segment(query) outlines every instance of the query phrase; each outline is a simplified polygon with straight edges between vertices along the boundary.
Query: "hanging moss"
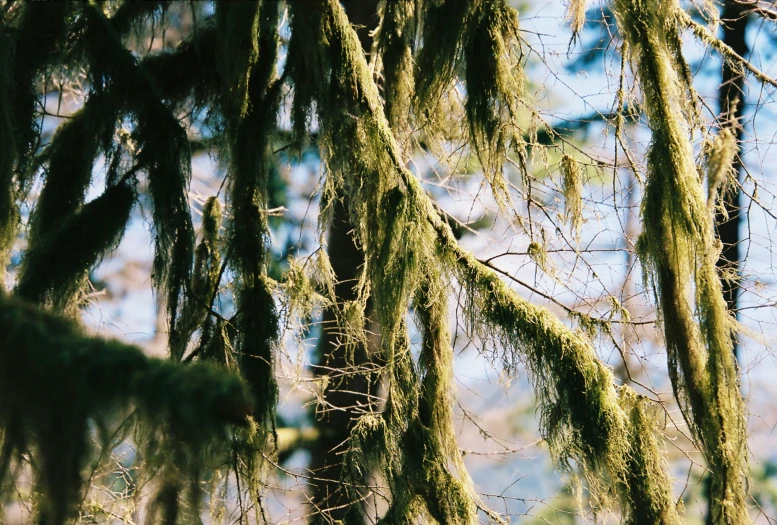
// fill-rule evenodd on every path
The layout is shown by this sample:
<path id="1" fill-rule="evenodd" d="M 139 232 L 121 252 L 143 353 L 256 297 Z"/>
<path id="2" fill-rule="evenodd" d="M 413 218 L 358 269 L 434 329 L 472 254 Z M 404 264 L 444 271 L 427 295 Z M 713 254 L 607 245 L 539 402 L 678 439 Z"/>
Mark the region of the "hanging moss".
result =
<path id="1" fill-rule="evenodd" d="M 620 404 L 628 415 L 628 428 L 631 452 L 628 456 L 625 485 L 626 489 L 621 497 L 626 499 L 621 505 L 628 510 L 624 521 L 630 525 L 653 524 L 673 525 L 683 523 L 677 511 L 671 489 L 671 480 L 668 475 L 668 466 L 655 436 L 656 430 L 656 416 L 649 408 L 646 401 L 627 387 L 622 387 L 620 393 Z"/>
<path id="2" fill-rule="evenodd" d="M 71 215 L 57 228 L 53 229 L 44 237 L 38 238 L 25 254 L 15 294 L 29 301 L 50 305 L 59 310 L 66 308 L 83 285 L 86 272 L 97 264 L 100 258 L 118 245 L 128 221 L 135 198 L 134 190 L 127 184 L 123 183 L 107 189 L 102 195 L 84 206 L 81 210 Z"/>
<path id="3" fill-rule="evenodd" d="M 45 150 L 44 158 L 47 163 L 45 171 L 45 181 L 31 219 L 31 243 L 35 243 L 36 237 L 44 237 L 59 226 L 64 219 L 82 206 L 92 179 L 93 165 L 101 144 L 105 142 L 106 136 L 110 140 L 116 120 L 115 109 L 104 103 L 101 95 L 96 95 L 86 101 L 84 107 L 58 128 L 50 144 Z"/>
<path id="4" fill-rule="evenodd" d="M 483 2 L 479 0 L 447 0 L 443 2 L 424 2 L 421 35 L 422 46 L 416 55 L 416 79 L 415 108 L 419 116 L 427 114 L 431 108 L 436 107 L 446 91 L 450 89 L 462 60 L 468 34 L 468 24 Z"/>
<path id="5" fill-rule="evenodd" d="M 173 51 L 165 51 L 147 56 L 141 62 L 142 69 L 148 72 L 160 97 L 176 106 L 191 96 L 194 108 L 205 107 L 219 93 L 220 81 L 216 57 L 217 29 L 210 25 L 203 25 L 190 39 L 182 41 Z"/>
<path id="6" fill-rule="evenodd" d="M 293 87 L 293 98 L 291 106 L 291 117 L 294 148 L 298 154 L 307 142 L 308 127 L 311 123 L 316 94 L 321 92 L 321 78 L 319 74 L 324 67 L 323 49 L 318 39 L 319 33 L 314 29 L 320 17 L 320 6 L 316 3 L 309 3 L 304 10 L 295 9 L 289 23 L 292 35 L 288 48 L 287 63 L 285 67 L 285 72 L 292 81 Z M 327 209 L 322 205 L 322 210 Z"/>
<path id="7" fill-rule="evenodd" d="M 154 425 L 162 421 L 176 439 L 184 438 L 195 456 L 203 454 L 205 445 L 220 437 L 223 441 L 224 424 L 229 423 L 245 424 L 250 405 L 247 391 L 240 380 L 217 367 L 202 365 L 181 367 L 172 363 L 145 357 L 140 349 L 116 342 L 86 336 L 71 322 L 14 299 L 4 298 L 0 300 L 0 395 L 4 401 L 0 410 L 0 424 L 5 429 L 4 446 L 11 446 L 15 455 L 30 454 L 35 476 L 35 492 L 42 494 L 38 506 L 38 522 L 47 525 L 60 525 L 70 518 L 81 499 L 82 484 L 81 471 L 87 458 L 88 419 L 122 412 L 121 408 L 134 404 L 145 420 Z M 7 476 L 9 471 L 2 470 L 0 478 Z"/>
<path id="8" fill-rule="evenodd" d="M 202 239 L 195 251 L 195 256 L 190 293 L 186 300 L 181 316 L 177 332 L 171 339 L 170 346 L 170 356 L 177 360 L 182 359 L 193 333 L 199 328 L 203 326 L 206 319 L 210 314 L 211 301 L 217 292 L 218 282 L 221 273 L 220 238 L 219 230 L 221 226 L 222 215 L 221 206 L 218 197 L 210 197 L 203 208 L 201 235 Z"/>
<path id="9" fill-rule="evenodd" d="M 512 371 L 521 359 L 530 369 L 540 403 L 541 426 L 558 462 L 570 470 L 575 463 L 582 469 L 597 499 L 604 504 L 608 487 L 613 486 L 619 494 L 626 494 L 626 471 L 629 455 L 636 452 L 629 445 L 626 415 L 619 405 L 611 373 L 596 357 L 590 344 L 567 328 L 552 314 L 521 299 L 491 272 L 460 248 L 413 176 L 404 167 L 386 121 L 366 64 L 355 51 L 357 43 L 338 4 L 332 0 L 325 5 L 319 39 L 329 43 L 332 60 L 328 100 L 338 102 L 330 106 L 357 118 L 344 120 L 333 115 L 320 115 L 325 132 L 338 139 L 326 142 L 327 168 L 339 174 L 352 200 L 352 215 L 360 220 L 359 237 L 367 247 L 369 272 L 376 301 L 382 302 L 381 294 L 393 301 L 387 305 L 377 305 L 383 327 L 382 345 L 390 372 L 386 428 L 393 429 L 393 420 L 414 421 L 407 414 L 413 398 L 407 366 L 401 366 L 402 337 L 396 300 L 404 296 L 401 290 L 414 290 L 424 261 L 440 261 L 424 248 L 437 245 L 444 260 L 470 289 L 472 319 L 480 323 L 484 317 L 493 330 L 488 333 L 498 338 L 505 353 L 500 356 L 506 368 Z M 394 216 L 382 229 L 371 228 L 372 217 L 380 217 L 385 205 L 395 211 Z M 658 487 L 667 479 L 658 479 L 649 472 L 643 472 L 646 483 L 633 489 L 670 490 Z M 400 472 L 399 456 L 390 455 L 392 448 L 404 451 L 411 448 L 388 445 L 387 471 Z M 391 239 L 398 224 L 406 238 L 405 246 L 396 246 Z M 401 504 L 401 508 L 413 510 L 416 500 L 410 499 Z M 386 271 L 393 264 L 391 257 L 403 262 Z M 358 151 L 343 146 L 362 144 Z M 419 250 L 408 259 L 410 247 Z M 412 224 L 406 223 L 408 215 L 414 218 Z"/>
<path id="10" fill-rule="evenodd" d="M 523 93 L 523 83 L 518 28 L 518 13 L 503 0 L 480 2 L 481 6 L 473 16 L 467 45 L 465 49 L 467 98 L 465 106 L 470 129 L 471 140 L 479 159 L 496 195 L 506 200 L 506 183 L 502 175 L 502 165 L 504 161 L 506 142 L 519 139 L 523 134 L 517 124 L 520 108 L 519 104 Z"/>
<path id="11" fill-rule="evenodd" d="M 677 15 L 680 8 L 675 2 L 654 3 L 622 0 L 615 3 L 615 12 L 636 64 L 649 123 L 654 137 L 647 155 L 648 177 L 642 207 L 643 233 L 638 244 L 638 253 L 652 281 L 663 322 L 672 385 L 685 419 L 711 470 L 711 515 L 713 523 L 744 523 L 748 521 L 746 499 L 746 431 L 743 402 L 739 390 L 738 375 L 732 349 L 732 334 L 735 324 L 727 311 L 715 265 L 719 251 L 714 239 L 711 215 L 706 205 L 688 136 L 688 118 L 682 106 L 690 90 L 684 66 L 679 65 Z"/>
<path id="12" fill-rule="evenodd" d="M 79 23 L 82 36 L 74 46 L 74 55 L 84 57 L 90 67 L 89 71 L 96 93 L 105 93 L 136 121 L 132 136 L 140 149 L 136 157 L 139 167 L 148 173 L 148 188 L 152 199 L 155 252 L 152 277 L 157 288 L 164 296 L 167 307 L 171 337 L 175 337 L 176 325 L 191 278 L 194 246 L 194 234 L 189 207 L 187 189 L 191 174 L 190 150 L 186 133 L 181 124 L 159 97 L 149 73 L 140 67 L 136 58 L 123 44 L 107 18 L 94 5 L 83 5 Z"/>
<path id="13" fill-rule="evenodd" d="M 228 91 L 224 94 L 225 106 L 231 106 L 240 118 L 244 117 L 249 109 L 249 99 L 248 92 L 251 73 L 254 65 L 259 55 L 259 41 L 258 34 L 259 28 L 260 2 L 250 2 L 242 1 L 216 4 L 216 19 L 217 41 L 216 53 L 220 75 Z"/>
<path id="14" fill-rule="evenodd" d="M 254 417 L 262 427 L 274 429 L 274 411 L 277 398 L 277 386 L 275 382 L 273 348 L 278 338 L 278 318 L 274 301 L 267 278 L 267 185 L 271 167 L 270 140 L 280 102 L 280 83 L 275 80 L 275 63 L 278 47 L 277 29 L 279 10 L 277 2 L 264 2 L 258 14 L 258 26 L 245 24 L 237 15 L 222 15 L 236 25 L 228 31 L 250 33 L 235 36 L 236 41 L 247 38 L 258 38 L 258 60 L 250 55 L 241 55 L 243 62 L 238 66 L 235 62 L 229 66 L 231 71 L 247 71 L 223 80 L 234 83 L 225 86 L 224 101 L 231 147 L 229 151 L 230 203 L 232 207 L 232 220 L 228 242 L 231 266 L 235 270 L 237 350 L 241 372 L 251 387 L 256 401 Z M 249 78 L 247 111 L 241 115 L 228 95 L 239 89 L 243 78 Z M 230 3 L 222 5 L 220 9 L 243 9 Z"/>
<path id="15" fill-rule="evenodd" d="M 721 128 L 706 150 L 707 184 L 707 206 L 710 211 L 714 211 L 719 192 L 724 193 L 728 190 L 729 182 L 733 172 L 733 164 L 739 149 L 736 138 L 730 127 L 726 126 Z M 719 209 L 726 216 L 725 205 Z"/>
<path id="16" fill-rule="evenodd" d="M 26 192 L 34 174 L 30 168 L 39 145 L 40 123 L 36 116 L 38 97 L 37 81 L 40 74 L 47 70 L 58 56 L 74 11 L 72 2 L 63 2 L 50 5 L 32 2 L 24 5 L 15 28 L 16 36 L 13 48 L 12 77 L 15 83 L 14 88 L 5 94 L 13 96 L 13 113 L 14 133 L 17 151 L 15 157 L 17 163 L 16 170 L 17 179 L 22 193 Z"/>
<path id="17" fill-rule="evenodd" d="M 418 22 L 416 18 L 417 6 L 416 0 L 383 1 L 379 14 L 381 21 L 375 37 L 375 48 L 379 63 L 375 69 L 382 72 L 383 80 L 383 95 L 385 102 L 385 113 L 391 127 L 400 142 L 404 143 L 409 137 L 411 130 L 411 112 L 414 87 L 413 55 Z"/>
<path id="18" fill-rule="evenodd" d="M 562 190 L 565 201 L 565 209 L 564 218 L 568 223 L 575 237 L 579 243 L 580 235 L 580 231 L 583 221 L 582 189 L 583 185 L 582 176 L 582 171 L 578 163 L 571 156 L 563 155 L 560 166 L 562 174 Z"/>
<path id="19" fill-rule="evenodd" d="M 569 0 L 567 6 L 566 18 L 569 22 L 572 33 L 572 43 L 577 39 L 585 24 L 586 16 L 587 0 Z"/>
<path id="20" fill-rule="evenodd" d="M 14 166 L 16 154 L 16 149 L 12 117 L 13 109 L 11 102 L 13 98 L 12 57 L 13 53 L 11 37 L 0 19 L 0 92 L 6 93 L 0 100 L 0 275 L 4 276 L 6 267 L 9 261 L 18 228 L 19 214 L 16 202 L 16 193 L 14 189 Z M 4 288 L 4 283 L 0 283 L 0 288 Z"/>

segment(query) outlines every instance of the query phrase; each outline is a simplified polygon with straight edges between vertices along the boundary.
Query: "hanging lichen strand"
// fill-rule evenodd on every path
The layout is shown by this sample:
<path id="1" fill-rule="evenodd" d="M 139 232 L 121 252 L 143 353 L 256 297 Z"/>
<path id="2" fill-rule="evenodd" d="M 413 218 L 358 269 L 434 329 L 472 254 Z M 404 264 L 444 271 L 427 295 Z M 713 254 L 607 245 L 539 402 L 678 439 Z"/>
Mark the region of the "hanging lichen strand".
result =
<path id="1" fill-rule="evenodd" d="M 16 155 L 16 147 L 14 141 L 12 114 L 13 108 L 12 48 L 13 43 L 3 22 L 0 18 L 0 93 L 6 93 L 0 100 L 0 275 L 4 279 L 0 284 L 0 290 L 5 290 L 4 276 L 6 267 L 9 261 L 15 238 L 19 216 L 16 201 L 16 193 L 14 189 L 14 163 Z"/>
<path id="2" fill-rule="evenodd" d="M 110 189 L 86 209 L 81 210 L 92 178 L 93 164 L 102 143 L 111 142 L 116 116 L 116 108 L 104 103 L 103 95 L 97 94 L 89 98 L 82 109 L 58 129 L 42 156 L 46 162 L 45 181 L 31 218 L 29 236 L 32 249 L 25 254 L 16 291 L 18 296 L 58 310 L 68 310 L 78 306 L 74 302 L 86 278 L 86 273 L 108 249 L 115 247 L 123 233 L 134 197 L 128 186 L 123 183 L 117 192 Z M 63 250 L 62 256 L 50 249 Z M 106 214 L 105 219 L 93 214 Z"/>
<path id="3" fill-rule="evenodd" d="M 383 1 L 380 6 L 380 16 L 381 22 L 375 37 L 376 64 L 375 71 L 383 75 L 383 96 L 385 103 L 385 113 L 390 125 L 404 150 L 411 145 L 406 143 L 411 131 L 411 111 L 414 88 L 414 63 L 413 54 L 418 21 L 416 0 Z"/>
<path id="4" fill-rule="evenodd" d="M 684 416 L 709 466 L 711 477 L 712 522 L 718 524 L 740 524 L 748 522 L 745 479 L 746 453 L 746 433 L 744 411 L 732 349 L 733 320 L 727 312 L 715 266 L 720 249 L 714 238 L 710 215 L 695 164 L 682 104 L 686 100 L 689 87 L 677 69 L 678 46 L 677 3 L 671 2 L 617 0 L 615 12 L 636 65 L 653 140 L 648 153 L 648 177 L 642 208 L 644 230 L 638 243 L 638 251 L 653 283 L 663 321 L 672 385 Z"/>
<path id="5" fill-rule="evenodd" d="M 18 23 L 12 30 L 13 15 L 6 9 L 0 18 L 0 87 L 4 99 L 0 103 L 0 268 L 4 272 L 18 230 L 19 218 L 17 199 L 23 198 L 29 187 L 31 176 L 30 166 L 38 144 L 39 124 L 34 117 L 37 103 L 37 91 L 33 88 L 37 75 L 48 66 L 65 30 L 67 13 L 71 9 L 65 2 L 52 6 L 39 4 L 25 5 L 19 17 Z"/>
<path id="6" fill-rule="evenodd" d="M 207 451 L 224 450 L 226 423 L 244 424 L 250 410 L 249 393 L 240 379 L 213 365 L 199 364 L 183 367 L 173 363 L 145 357 L 140 349 L 117 342 L 85 336 L 72 322 L 11 298 L 3 297 L 0 301 L 0 417 L 3 438 L 0 453 L 0 487 L 4 487 L 8 476 L 17 471 L 16 465 L 25 462 L 32 466 L 35 479 L 34 492 L 40 496 L 35 502 L 36 522 L 42 525 L 61 525 L 73 519 L 75 510 L 82 500 L 83 481 L 81 475 L 88 459 L 90 430 L 96 422 L 102 428 L 118 427 L 131 407 L 137 409 L 137 416 L 153 430 L 158 449 L 141 450 L 149 463 L 173 461 L 183 480 L 198 480 L 198 459 Z M 178 447 L 186 452 L 172 459 L 165 457 L 166 447 Z M 107 441 L 102 446 L 114 447 L 115 443 Z"/>
<path id="7" fill-rule="evenodd" d="M 265 1 L 260 3 L 218 3 L 217 22 L 224 25 L 219 28 L 219 48 L 235 52 L 219 54 L 219 70 L 223 76 L 224 90 L 221 100 L 230 147 L 228 152 L 229 164 L 230 201 L 232 214 L 228 244 L 228 257 L 235 274 L 237 349 L 241 372 L 250 385 L 255 397 L 254 418 L 265 428 L 274 429 L 274 413 L 277 396 L 272 354 L 278 338 L 278 316 L 266 274 L 267 262 L 267 182 L 271 168 L 270 141 L 280 103 L 281 83 L 276 77 L 275 64 L 278 46 L 277 30 L 279 7 L 277 1 Z M 246 42 L 254 46 L 246 48 Z"/>
<path id="8" fill-rule="evenodd" d="M 358 225 L 357 234 L 366 256 L 365 269 L 369 278 L 369 289 L 381 328 L 381 351 L 387 377 L 387 403 L 383 414 L 361 418 L 352 430 L 353 442 L 344 464 L 347 487 L 362 486 L 374 472 L 383 475 L 391 488 L 392 504 L 384 520 L 388 523 L 407 523 L 430 515 L 442 523 L 473 523 L 477 521 L 474 493 L 468 483 L 459 480 L 446 465 L 461 465 L 453 434 L 440 434 L 451 430 L 452 421 L 444 422 L 439 418 L 450 416 L 450 407 L 441 409 L 443 413 L 421 415 L 423 390 L 412 361 L 404 319 L 411 299 L 427 272 L 418 265 L 434 261 L 427 241 L 433 233 L 428 224 L 415 220 L 414 209 L 380 138 L 374 115 L 383 111 L 358 41 L 341 6 L 336 2 L 320 2 L 293 8 L 292 26 L 306 28 L 304 33 L 295 28 L 292 38 L 304 39 L 290 44 L 293 50 L 311 40 L 317 45 L 327 41 L 325 70 L 317 69 L 315 77 L 320 89 L 315 98 L 320 101 L 321 142 L 325 145 L 324 158 L 330 183 L 337 185 L 337 193 L 346 191 L 351 207 L 352 223 Z M 428 350 L 427 389 L 432 396 L 440 382 L 449 381 L 450 361 L 436 362 Z M 437 303 L 433 323 L 440 337 L 427 345 L 442 344 L 445 318 L 440 318 L 440 309 L 447 306 Z M 310 63 L 295 65 L 291 71 L 302 71 Z M 435 400 L 443 404 L 451 402 L 446 398 Z M 430 301 L 442 301 L 436 294 Z M 439 292 L 439 283 L 430 284 Z M 300 82 L 292 75 L 295 86 Z M 451 352 L 446 340 L 445 349 Z"/>
<path id="9" fill-rule="evenodd" d="M 499 203 L 507 204 L 506 182 L 501 174 L 507 143 L 521 144 L 522 140 L 517 120 L 524 94 L 518 28 L 518 13 L 503 0 L 448 0 L 444 2 L 423 2 L 422 45 L 417 54 L 416 87 L 414 107 L 418 120 L 427 127 L 434 128 L 439 106 L 448 92 L 454 88 L 458 72 L 463 69 L 467 95 L 465 108 L 471 142 Z"/>
<path id="10" fill-rule="evenodd" d="M 188 200 L 187 189 L 191 173 L 190 150 L 185 130 L 161 99 L 149 73 L 138 65 L 137 59 L 122 43 L 119 35 L 109 20 L 94 5 L 84 5 L 76 30 L 84 33 L 75 45 L 76 55 L 84 57 L 89 66 L 89 73 L 96 93 L 104 96 L 133 121 L 132 139 L 137 145 L 139 152 L 135 155 L 139 169 L 147 171 L 149 192 L 152 198 L 155 251 L 152 276 L 156 287 L 164 297 L 168 312 L 170 338 L 175 337 L 177 321 L 190 284 L 194 245 L 194 234 Z"/>
<path id="11" fill-rule="evenodd" d="M 178 360 L 182 359 L 193 334 L 198 328 L 202 328 L 201 343 L 206 343 L 211 336 L 214 325 L 211 319 L 211 303 L 218 290 L 219 280 L 221 276 L 220 231 L 222 216 L 221 206 L 218 197 L 210 197 L 203 208 L 201 234 L 202 238 L 195 251 L 195 255 L 191 286 L 180 318 L 177 332 L 170 342 L 170 354 L 172 358 Z"/>
<path id="12" fill-rule="evenodd" d="M 103 255 L 117 246 L 127 225 L 135 198 L 134 190 L 127 183 L 121 183 L 108 189 L 100 196 L 70 215 L 57 227 L 44 236 L 40 236 L 26 253 L 15 292 L 17 296 L 42 305 L 48 304 L 58 311 L 66 309 L 83 284 L 87 273 L 100 259 Z"/>
<path id="13" fill-rule="evenodd" d="M 387 408 L 381 416 L 364 416 L 353 429 L 350 457 L 353 472 L 367 476 L 371 467 L 383 472 L 388 479 L 403 471 L 406 439 L 439 440 L 438 445 L 424 440 L 428 450 L 445 454 L 439 443 L 447 443 L 444 426 L 432 425 L 428 432 L 418 432 L 416 415 L 425 404 L 418 400 L 421 391 L 409 357 L 403 317 L 411 296 L 426 284 L 433 291 L 436 285 L 426 279 L 442 260 L 469 290 L 471 322 L 482 335 L 497 338 L 505 350 L 500 357 L 510 372 L 521 359 L 528 366 L 539 397 L 542 429 L 559 465 L 571 470 L 573 462 L 583 470 L 597 504 L 607 504 L 607 495 L 613 488 L 632 523 L 680 523 L 671 496 L 671 486 L 656 439 L 635 439 L 636 426 L 620 403 L 610 371 L 596 358 L 594 350 L 584 337 L 573 332 L 548 311 L 522 300 L 493 273 L 460 247 L 413 175 L 405 168 L 385 117 L 372 77 L 354 34 L 337 0 L 326 0 L 293 11 L 292 23 L 309 28 L 303 36 L 293 30 L 291 46 L 313 43 L 326 46 L 327 69 L 317 77 L 327 90 L 319 94 L 321 132 L 329 178 L 348 193 L 359 238 L 367 254 L 366 267 L 383 330 L 381 342 L 389 377 Z M 456 492 L 455 503 L 433 500 L 442 496 L 431 488 L 425 492 L 393 494 L 392 509 L 387 517 L 393 522 L 409 519 L 423 509 L 433 513 L 443 507 L 452 511 L 443 515 L 453 523 L 471 520 L 468 510 L 474 499 L 469 491 Z M 431 485 L 441 478 L 428 463 L 424 465 L 423 479 Z M 300 82 L 293 73 L 316 67 L 315 63 L 290 64 L 292 82 Z M 476 325 L 485 318 L 490 328 Z M 435 392 L 429 382 L 425 393 Z"/>

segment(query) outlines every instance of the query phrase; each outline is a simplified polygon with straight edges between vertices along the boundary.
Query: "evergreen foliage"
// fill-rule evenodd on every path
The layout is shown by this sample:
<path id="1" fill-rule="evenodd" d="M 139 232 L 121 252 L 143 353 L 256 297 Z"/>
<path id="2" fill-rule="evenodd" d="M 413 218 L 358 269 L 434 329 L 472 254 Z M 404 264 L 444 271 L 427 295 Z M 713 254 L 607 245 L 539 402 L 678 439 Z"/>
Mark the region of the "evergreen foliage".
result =
<path id="1" fill-rule="evenodd" d="M 33 469 L 36 520 L 43 525 L 60 525 L 76 519 L 85 489 L 82 471 L 95 453 L 90 437 L 106 450 L 132 436 L 146 460 L 142 475 L 157 482 L 148 520 L 167 524 L 199 522 L 204 503 L 203 481 L 234 476 L 239 497 L 248 492 L 258 518 L 262 512 L 262 478 L 276 451 L 277 362 L 284 314 L 309 317 L 318 303 L 330 306 L 345 349 L 366 348 L 368 303 L 380 328 L 376 364 L 368 373 L 382 375 L 385 403 L 373 403 L 352 423 L 340 480 L 349 503 L 346 523 L 360 523 L 371 517 L 359 502 L 376 477 L 390 488 L 381 524 L 503 522 L 481 501 L 466 470 L 454 428 L 455 394 L 449 308 L 454 289 L 464 290 L 467 331 L 479 339 L 481 353 L 510 374 L 525 366 L 536 395 L 541 433 L 558 467 L 585 484 L 596 512 L 617 510 L 627 524 L 680 524 L 664 452 L 649 401 L 617 382 L 586 334 L 572 329 L 553 313 L 522 298 L 491 269 L 459 245 L 449 225 L 407 165 L 408 154 L 424 139 L 430 148 L 458 133 L 476 156 L 502 210 L 510 206 L 503 164 L 517 158 L 525 177 L 533 132 L 518 125 L 535 116 L 525 91 L 518 14 L 506 0 L 383 0 L 370 63 L 339 0 L 223 2 L 174 49 L 138 55 L 127 41 L 168 9 L 173 2 L 20 3 L 0 11 L 0 91 L 9 94 L 0 99 L 0 262 L 6 265 L 20 230 L 19 205 L 36 179 L 43 185 L 26 230 L 28 242 L 12 293 L 0 293 L 0 497 L 23 468 Z M 639 249 L 661 312 L 674 394 L 712 474 L 713 523 L 747 523 L 745 414 L 731 345 L 736 324 L 727 311 L 715 265 L 720 248 L 714 238 L 711 207 L 732 166 L 736 141 L 730 130 L 722 130 L 708 151 L 709 199 L 705 199 L 688 136 L 699 117 L 677 31 L 688 22 L 676 2 L 617 0 L 612 6 L 639 79 L 653 140 L 650 146 Z M 170 360 L 147 358 L 138 348 L 85 334 L 74 320 L 88 274 L 121 240 L 133 209 L 148 193 L 154 242 L 153 286 L 166 305 Z M 281 284 L 270 278 L 269 206 L 276 140 L 282 133 L 297 156 L 311 140 L 313 124 L 326 176 L 321 197 L 321 231 L 342 213 L 364 258 L 351 285 L 354 297 L 340 305 L 330 255 L 321 247 L 317 269 L 293 260 Z M 216 195 L 205 201 L 197 246 L 188 193 L 192 167 L 189 132 L 200 109 L 227 173 L 224 207 Z M 41 77 L 83 68 L 89 81 L 84 103 L 42 147 L 35 111 Z M 569 155 L 561 156 L 565 217 L 578 240 L 583 222 L 583 167 Z M 85 203 L 100 155 L 108 166 L 104 193 Z M 420 359 L 412 357 L 408 312 L 412 310 L 421 335 Z M 569 6 L 573 33 L 583 28 L 585 2 L 576 0 Z M 291 131 L 284 134 L 277 122 L 289 92 Z M 532 238 L 529 254 L 545 270 L 545 247 Z M 218 297 L 228 297 L 235 307 L 229 319 L 213 308 Z M 455 130 L 449 126 L 450 111 L 463 119 Z M 463 88 L 466 98 L 459 108 L 454 93 Z M 278 34 L 287 14 L 289 36 Z M 613 310 L 626 311 L 613 297 Z"/>

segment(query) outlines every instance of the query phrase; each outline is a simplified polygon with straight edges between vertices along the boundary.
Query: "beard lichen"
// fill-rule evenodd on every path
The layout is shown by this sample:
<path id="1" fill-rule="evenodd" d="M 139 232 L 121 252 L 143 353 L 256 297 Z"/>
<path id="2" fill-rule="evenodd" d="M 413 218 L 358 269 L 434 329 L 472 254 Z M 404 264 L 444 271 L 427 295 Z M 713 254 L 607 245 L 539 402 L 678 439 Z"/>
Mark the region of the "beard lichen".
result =
<path id="1" fill-rule="evenodd" d="M 580 230 L 583 223 L 583 214 L 582 191 L 583 184 L 582 170 L 577 161 L 568 155 L 564 154 L 561 160 L 560 167 L 562 175 L 562 191 L 565 201 L 564 214 L 564 218 L 569 225 L 576 240 L 579 242 L 580 236 Z"/>
<path id="2" fill-rule="evenodd" d="M 16 153 L 16 146 L 14 141 L 13 110 L 11 102 L 13 98 L 13 79 L 11 73 L 12 68 L 13 42 L 4 24 L 0 24 L 0 92 L 7 94 L 0 101 L 0 267 L 4 281 L 6 267 L 9 261 L 19 223 L 19 214 L 14 186 L 14 168 Z M 1 282 L 0 289 L 5 289 L 5 283 Z"/>
<path id="3" fill-rule="evenodd" d="M 261 427 L 274 432 L 274 412 L 277 399 L 273 351 L 278 335 L 278 317 L 267 275 L 267 186 L 272 160 L 269 154 L 271 136 L 281 97 L 280 83 L 275 77 L 275 62 L 278 44 L 277 24 L 279 12 L 277 2 L 262 3 L 256 16 L 258 26 L 243 23 L 238 15 L 224 17 L 237 25 L 219 36 L 229 39 L 247 38 L 251 35 L 235 36 L 230 33 L 241 30 L 256 33 L 259 57 L 255 61 L 251 54 L 242 57 L 242 67 L 251 70 L 247 92 L 248 102 L 244 113 L 242 100 L 234 101 L 229 96 L 241 88 L 242 76 L 225 79 L 223 105 L 230 146 L 226 153 L 229 160 L 229 198 L 232 214 L 228 240 L 229 262 L 235 273 L 235 293 L 237 312 L 234 320 L 237 330 L 236 350 L 239 356 L 240 370 L 252 389 L 255 399 L 254 418 Z M 222 10 L 241 9 L 240 4 L 228 4 L 218 5 Z M 228 69 L 241 69 L 232 63 Z M 237 58 L 225 57 L 230 62 Z"/>
<path id="4" fill-rule="evenodd" d="M 644 105 L 654 137 L 648 152 L 648 177 L 642 206 L 643 232 L 638 243 L 638 253 L 653 285 L 664 328 L 670 376 L 675 394 L 685 419 L 708 464 L 711 475 L 711 518 L 713 523 L 737 524 L 748 522 L 746 499 L 746 432 L 744 410 L 732 345 L 735 322 L 727 311 L 715 265 L 720 245 L 715 242 L 711 214 L 706 204 L 690 141 L 684 101 L 689 90 L 684 73 L 686 68 L 677 64 L 678 6 L 675 2 L 665 2 L 620 0 L 614 5 L 617 18 L 634 60 L 644 96 Z"/>
<path id="5" fill-rule="evenodd" d="M 102 256 L 117 246 L 125 230 L 135 198 L 135 191 L 126 183 L 121 183 L 108 189 L 100 196 L 73 213 L 56 228 L 52 228 L 44 237 L 38 239 L 25 254 L 17 285 L 14 292 L 17 296 L 44 306 L 49 306 L 57 310 L 67 310 L 84 284 L 87 272 L 99 262 Z"/>

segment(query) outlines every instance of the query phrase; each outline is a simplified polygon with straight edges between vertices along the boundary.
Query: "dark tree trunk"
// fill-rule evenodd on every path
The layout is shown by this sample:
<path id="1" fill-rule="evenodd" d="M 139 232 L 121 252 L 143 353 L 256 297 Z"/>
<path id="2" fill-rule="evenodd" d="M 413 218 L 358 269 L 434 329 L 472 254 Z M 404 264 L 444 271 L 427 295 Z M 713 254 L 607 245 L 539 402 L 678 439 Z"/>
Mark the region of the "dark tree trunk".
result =
<path id="1" fill-rule="evenodd" d="M 373 405 L 379 384 L 375 377 L 359 372 L 370 366 L 371 349 L 359 344 L 355 349 L 347 349 L 340 344 L 342 337 L 337 322 L 335 309 L 326 309 L 323 315 L 322 332 L 317 345 L 314 372 L 317 377 L 328 376 L 328 386 L 325 392 L 325 404 L 315 422 L 320 437 L 310 449 L 311 454 L 310 469 L 317 481 L 312 481 L 312 501 L 320 514 L 310 521 L 326 523 L 345 519 L 359 495 L 346 489 L 340 482 L 342 471 L 342 453 L 347 448 L 350 431 L 356 417 Z M 328 253 L 337 281 L 335 292 L 339 304 L 356 299 L 356 287 L 364 261 L 364 255 L 354 241 L 347 202 L 334 202 L 333 218 L 328 237 Z M 343 4 L 351 22 L 355 27 L 365 53 L 369 53 L 372 43 L 370 33 L 378 24 L 378 0 L 346 0 Z M 349 523 L 360 518 L 349 516 Z"/>
<path id="2" fill-rule="evenodd" d="M 742 221 L 741 191 L 736 187 L 724 193 L 723 203 L 726 213 L 717 212 L 715 219 L 718 236 L 724 247 L 717 264 L 719 268 L 738 272 L 741 258 L 739 227 Z M 742 120 L 745 102 L 744 91 L 744 76 L 741 70 L 724 60 L 722 71 L 722 81 L 719 90 L 720 117 L 721 127 L 728 127 L 733 131 L 738 143 L 743 139 Z M 722 16 L 724 30 L 723 41 L 741 56 L 747 56 L 748 52 L 745 36 L 748 23 L 747 8 L 732 1 L 725 1 Z M 739 288 L 738 282 L 724 279 L 722 282 L 724 297 L 730 311 L 735 312 L 738 304 Z M 741 183 L 741 157 L 738 153 L 732 165 Z M 734 340 L 734 353 L 738 355 L 738 343 Z"/>

